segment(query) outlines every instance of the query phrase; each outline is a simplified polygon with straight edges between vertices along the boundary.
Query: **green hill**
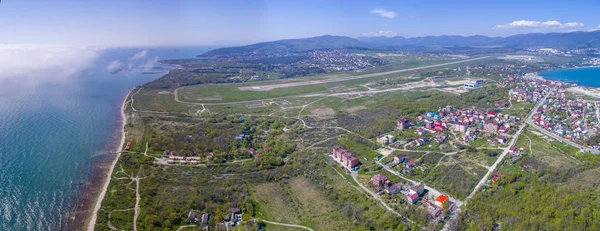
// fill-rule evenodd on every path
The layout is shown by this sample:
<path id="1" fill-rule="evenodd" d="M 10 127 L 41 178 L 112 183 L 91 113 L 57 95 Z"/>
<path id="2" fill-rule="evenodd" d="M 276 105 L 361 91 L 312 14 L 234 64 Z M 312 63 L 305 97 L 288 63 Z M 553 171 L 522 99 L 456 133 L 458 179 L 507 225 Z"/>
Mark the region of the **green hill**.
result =
<path id="1" fill-rule="evenodd" d="M 265 42 L 243 46 L 222 48 L 210 51 L 199 56 L 207 57 L 216 56 L 227 56 L 248 55 L 252 54 L 259 55 L 273 54 L 275 55 L 280 54 L 300 52 L 315 50 L 340 49 L 346 48 L 361 49 L 369 49 L 375 47 L 375 45 L 363 42 L 353 38 L 341 36 L 336 36 L 327 35 L 315 37 L 297 39 L 277 40 L 278 41 Z"/>

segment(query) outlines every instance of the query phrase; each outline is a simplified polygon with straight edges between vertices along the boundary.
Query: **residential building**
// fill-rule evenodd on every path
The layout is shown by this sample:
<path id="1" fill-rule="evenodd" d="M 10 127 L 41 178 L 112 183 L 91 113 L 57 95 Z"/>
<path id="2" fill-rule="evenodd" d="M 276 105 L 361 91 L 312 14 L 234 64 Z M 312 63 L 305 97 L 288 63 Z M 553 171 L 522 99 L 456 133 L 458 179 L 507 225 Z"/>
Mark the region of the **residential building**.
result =
<path id="1" fill-rule="evenodd" d="M 359 159 L 352 153 L 338 146 L 333 149 L 333 158 L 343 166 L 349 170 L 359 165 Z"/>
<path id="2" fill-rule="evenodd" d="M 377 142 L 382 145 L 387 145 L 393 143 L 395 141 L 394 136 L 389 135 L 385 135 L 377 138 Z"/>
<path id="3" fill-rule="evenodd" d="M 435 128 L 435 124 L 434 121 L 430 120 L 425 120 L 425 128 L 433 130 Z"/>
<path id="4" fill-rule="evenodd" d="M 396 164 L 400 164 L 400 163 L 404 162 L 406 155 L 402 154 L 399 154 L 394 157 L 394 161 Z"/>
<path id="5" fill-rule="evenodd" d="M 467 128 L 467 125 L 466 124 L 462 122 L 459 122 L 454 125 L 454 131 L 463 133 L 466 132 Z"/>
<path id="6" fill-rule="evenodd" d="M 414 192 L 410 192 L 406 194 L 406 201 L 411 203 L 414 204 L 418 201 L 419 197 L 419 195 L 418 195 Z"/>
<path id="7" fill-rule="evenodd" d="M 415 161 L 415 160 L 411 158 L 411 159 L 408 160 L 405 164 L 405 165 L 407 168 L 411 168 L 414 167 Z"/>
<path id="8" fill-rule="evenodd" d="M 405 118 L 403 118 L 397 121 L 397 129 L 400 130 L 405 130 L 409 128 L 410 124 L 410 123 L 409 119 Z"/>
<path id="9" fill-rule="evenodd" d="M 385 175 L 379 173 L 372 176 L 371 181 L 372 184 L 378 186 L 384 186 L 388 184 L 389 182 L 389 181 Z"/>
<path id="10" fill-rule="evenodd" d="M 414 186 L 409 189 L 410 192 L 413 192 L 419 195 L 420 196 L 424 194 L 424 191 L 425 189 L 423 184 L 419 184 L 415 186 Z"/>
<path id="11" fill-rule="evenodd" d="M 386 193 L 392 195 L 390 194 L 394 194 L 399 193 L 402 188 L 403 187 L 399 184 L 394 184 L 390 186 L 385 189 L 385 191 Z"/>
<path id="12" fill-rule="evenodd" d="M 442 195 L 444 194 L 440 195 L 435 199 L 434 205 L 440 208 L 442 208 L 444 204 L 448 201 L 449 197 L 446 195 Z"/>
<path id="13" fill-rule="evenodd" d="M 498 123 L 494 120 L 488 120 L 485 124 L 484 126 L 484 130 L 490 132 L 494 132 L 494 133 L 498 131 Z"/>

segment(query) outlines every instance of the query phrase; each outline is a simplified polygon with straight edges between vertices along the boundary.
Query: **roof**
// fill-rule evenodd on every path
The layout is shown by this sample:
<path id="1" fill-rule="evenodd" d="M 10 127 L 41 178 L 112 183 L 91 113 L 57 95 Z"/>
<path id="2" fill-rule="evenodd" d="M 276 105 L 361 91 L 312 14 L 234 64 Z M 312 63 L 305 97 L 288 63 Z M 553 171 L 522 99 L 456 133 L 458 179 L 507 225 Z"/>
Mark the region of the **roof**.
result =
<path id="1" fill-rule="evenodd" d="M 379 173 L 375 175 L 371 178 L 374 180 L 379 181 L 384 181 L 388 180 L 387 177 L 382 174 Z"/>
<path id="2" fill-rule="evenodd" d="M 408 193 L 407 196 L 408 197 L 413 200 L 417 199 L 418 197 L 419 196 L 415 193 Z"/>
<path id="3" fill-rule="evenodd" d="M 390 186 L 386 189 L 389 191 L 396 191 L 400 189 L 402 187 L 398 184 L 394 184 Z"/>
<path id="4" fill-rule="evenodd" d="M 233 213 L 240 213 L 241 211 L 241 209 L 239 208 L 232 208 L 229 210 Z"/>
<path id="5" fill-rule="evenodd" d="M 417 185 L 411 188 L 415 191 L 419 191 L 424 189 L 424 185 L 422 184 L 418 184 L 420 185 Z"/>
<path id="6" fill-rule="evenodd" d="M 443 204 L 447 201 L 449 197 L 447 195 L 443 195 L 443 194 L 439 196 L 434 200 L 441 203 L 442 204 Z"/>
<path id="7" fill-rule="evenodd" d="M 497 125 L 497 122 L 494 120 L 489 120 L 488 121 L 487 120 L 485 124 L 487 124 L 485 125 L 490 124 Z"/>

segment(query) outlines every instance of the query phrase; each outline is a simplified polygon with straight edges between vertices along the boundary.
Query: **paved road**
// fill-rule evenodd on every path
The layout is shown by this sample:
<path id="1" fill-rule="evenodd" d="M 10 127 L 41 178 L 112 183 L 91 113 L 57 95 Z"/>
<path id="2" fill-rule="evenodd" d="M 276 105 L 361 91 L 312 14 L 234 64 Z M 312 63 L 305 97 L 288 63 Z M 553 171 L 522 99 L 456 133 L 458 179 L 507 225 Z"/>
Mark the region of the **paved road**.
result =
<path id="1" fill-rule="evenodd" d="M 377 164 L 381 166 L 387 171 L 405 180 L 410 182 L 416 185 L 421 183 L 404 177 L 397 172 L 393 170 L 388 166 L 383 164 L 378 161 L 376 161 Z M 441 194 L 445 195 L 449 195 L 449 194 L 441 192 L 424 184 L 423 184 L 425 188 L 426 189 L 430 192 L 437 195 L 441 195 Z M 462 201 L 459 200 L 454 198 L 449 197 L 449 199 L 457 205 L 460 206 L 462 205 Z"/>
<path id="2" fill-rule="evenodd" d="M 407 220 L 412 223 L 414 223 L 415 222 L 406 217 L 400 214 L 390 207 L 383 201 L 379 195 L 364 186 L 364 185 L 358 181 L 357 176 L 358 174 L 354 171 L 352 171 L 351 174 L 352 177 L 355 181 L 361 188 L 372 196 L 377 200 L 390 212 L 394 213 L 394 214 Z"/>
<path id="3" fill-rule="evenodd" d="M 454 210 L 450 215 L 450 221 L 448 221 L 447 221 L 442 229 L 442 231 L 446 231 L 450 229 L 449 225 L 453 223 L 451 221 L 458 219 L 457 218 L 461 211 L 461 207 L 463 203 L 463 202 L 455 198 L 451 197 L 446 193 L 443 193 L 439 191 L 424 184 L 423 184 L 425 188 L 426 189 L 434 194 L 439 195 L 443 194 L 449 196 L 449 200 L 453 202 L 456 205 Z M 378 161 L 376 161 L 377 164 L 381 166 L 386 170 L 391 173 L 397 176 L 414 184 L 419 184 L 419 182 L 406 178 L 401 175 L 395 171 L 394 171 L 387 166 L 383 164 Z"/>
<path id="4" fill-rule="evenodd" d="M 492 173 L 502 161 L 509 152 L 509 148 L 513 146 L 523 130 L 527 123 L 522 123 L 519 127 L 517 131 L 509 143 L 507 147 L 503 149 L 504 151 L 503 152 L 494 164 L 491 166 L 486 174 L 475 187 L 471 194 L 467 197 L 467 200 L 473 197 L 478 190 L 480 188 L 484 185 L 489 177 Z M 537 103 L 535 107 L 533 108 L 532 109 L 526 119 L 526 121 L 530 120 L 531 118 L 542 104 L 547 98 L 550 94 L 549 92 L 541 101 Z"/>
<path id="5" fill-rule="evenodd" d="M 314 230 L 308 227 L 299 225 L 291 224 L 282 223 L 276 222 L 265 220 L 263 219 L 262 221 L 269 224 L 284 226 L 289 227 L 293 227 L 297 228 L 306 229 L 310 231 L 314 231 Z"/>
<path id="6" fill-rule="evenodd" d="M 542 128 L 535 124 L 532 120 L 528 120 L 527 123 L 534 128 L 544 134 L 564 143 L 574 146 L 580 149 L 581 150 L 586 150 L 592 153 L 596 154 L 600 154 L 600 151 L 596 149 L 587 148 L 570 140 L 564 138 L 543 128 Z"/>
<path id="7" fill-rule="evenodd" d="M 385 72 L 346 77 L 321 80 L 286 83 L 267 85 L 259 86 L 255 86 L 239 87 L 240 90 L 247 91 L 266 91 L 279 88 L 292 87 L 310 85 L 321 84 L 335 82 L 366 78 L 379 76 L 392 74 L 412 71 L 430 68 L 456 64 L 473 61 L 477 60 L 490 58 L 490 56 L 484 56 L 486 57 L 481 57 L 451 62 L 439 64 L 425 66 Z"/>

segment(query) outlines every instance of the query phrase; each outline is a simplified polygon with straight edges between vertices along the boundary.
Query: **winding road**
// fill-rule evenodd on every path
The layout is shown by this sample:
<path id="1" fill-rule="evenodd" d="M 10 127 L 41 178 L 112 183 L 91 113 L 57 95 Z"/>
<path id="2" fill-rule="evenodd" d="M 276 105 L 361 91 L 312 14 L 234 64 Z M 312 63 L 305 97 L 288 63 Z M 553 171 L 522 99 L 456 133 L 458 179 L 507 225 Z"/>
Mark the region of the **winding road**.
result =
<path id="1" fill-rule="evenodd" d="M 388 204 L 384 202 L 379 195 L 367 188 L 361 183 L 359 181 L 357 178 L 357 172 L 353 171 L 352 170 L 351 175 L 354 180 L 362 189 L 368 193 L 374 198 L 380 202 L 389 212 L 391 212 L 396 215 L 403 218 L 412 223 L 416 223 L 415 222 L 397 212 L 393 209 L 387 205 Z"/>

